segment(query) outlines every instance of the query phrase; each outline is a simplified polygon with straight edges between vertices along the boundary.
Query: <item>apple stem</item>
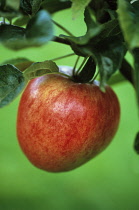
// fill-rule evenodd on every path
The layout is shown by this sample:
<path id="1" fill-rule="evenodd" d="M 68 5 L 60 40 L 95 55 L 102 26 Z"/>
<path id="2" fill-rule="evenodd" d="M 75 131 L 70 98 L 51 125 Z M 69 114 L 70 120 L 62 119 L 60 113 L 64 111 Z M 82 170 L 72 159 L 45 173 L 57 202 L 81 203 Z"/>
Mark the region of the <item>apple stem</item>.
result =
<path id="1" fill-rule="evenodd" d="M 77 56 L 77 58 L 74 65 L 73 70 L 73 76 L 77 75 L 76 74 L 76 68 L 80 58 L 80 56 Z"/>
<path id="2" fill-rule="evenodd" d="M 99 74 L 99 70 L 89 82 L 91 84 L 94 82 Z"/>
<path id="3" fill-rule="evenodd" d="M 130 64 L 124 59 L 123 59 L 120 69 L 121 74 L 132 84 L 134 84 L 133 75 L 133 70 Z"/>
<path id="4" fill-rule="evenodd" d="M 88 56 L 84 58 L 80 66 L 76 72 L 76 75 L 78 75 L 78 73 L 79 73 L 86 62 L 86 61 L 88 58 Z"/>

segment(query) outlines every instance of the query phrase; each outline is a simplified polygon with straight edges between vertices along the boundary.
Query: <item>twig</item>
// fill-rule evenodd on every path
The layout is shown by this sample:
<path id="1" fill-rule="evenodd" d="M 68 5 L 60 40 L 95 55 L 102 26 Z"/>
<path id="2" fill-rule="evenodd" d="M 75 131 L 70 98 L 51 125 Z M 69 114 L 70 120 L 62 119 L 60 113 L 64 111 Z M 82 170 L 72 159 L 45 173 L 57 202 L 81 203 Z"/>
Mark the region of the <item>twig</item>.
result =
<path id="1" fill-rule="evenodd" d="M 74 53 L 70 53 L 72 54 L 69 54 L 62 56 L 52 59 L 52 61 L 54 61 L 68 57 L 75 55 L 77 54 Z"/>
<path id="2" fill-rule="evenodd" d="M 53 40 L 52 41 L 63 44 L 68 45 L 70 46 L 71 44 L 68 40 L 55 36 Z"/>
<path id="3" fill-rule="evenodd" d="M 76 73 L 78 76 L 78 74 L 86 62 L 86 61 L 88 58 L 89 57 L 85 57 L 82 62 Z"/>
<path id="4" fill-rule="evenodd" d="M 131 83 L 134 85 L 133 74 L 133 70 L 130 64 L 129 64 L 124 58 L 121 66 L 120 69 L 121 74 Z"/>
<path id="5" fill-rule="evenodd" d="M 52 22 L 66 33 L 70 36 L 73 36 L 73 34 L 64 27 L 55 21 L 53 19 Z"/>

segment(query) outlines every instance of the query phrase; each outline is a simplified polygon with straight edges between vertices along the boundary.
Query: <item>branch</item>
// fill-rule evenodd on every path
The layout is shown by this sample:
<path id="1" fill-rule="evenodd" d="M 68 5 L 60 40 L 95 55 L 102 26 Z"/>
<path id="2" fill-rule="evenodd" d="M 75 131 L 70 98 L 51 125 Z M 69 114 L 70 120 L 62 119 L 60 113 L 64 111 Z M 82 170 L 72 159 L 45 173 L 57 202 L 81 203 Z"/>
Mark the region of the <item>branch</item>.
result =
<path id="1" fill-rule="evenodd" d="M 122 74 L 130 83 L 134 85 L 133 74 L 133 70 L 130 64 L 129 64 L 124 58 L 121 66 L 120 69 L 121 74 Z"/>
<path id="2" fill-rule="evenodd" d="M 120 82 L 122 82 L 128 80 L 134 87 L 134 82 L 132 74 L 133 70 L 130 64 L 124 59 L 123 60 L 121 66 L 119 70 L 119 73 L 110 78 L 110 80 L 108 82 L 109 85 L 114 85 Z"/>
<path id="3" fill-rule="evenodd" d="M 53 40 L 52 41 L 63 44 L 68 45 L 70 46 L 71 44 L 69 41 L 59 37 L 55 36 Z"/>

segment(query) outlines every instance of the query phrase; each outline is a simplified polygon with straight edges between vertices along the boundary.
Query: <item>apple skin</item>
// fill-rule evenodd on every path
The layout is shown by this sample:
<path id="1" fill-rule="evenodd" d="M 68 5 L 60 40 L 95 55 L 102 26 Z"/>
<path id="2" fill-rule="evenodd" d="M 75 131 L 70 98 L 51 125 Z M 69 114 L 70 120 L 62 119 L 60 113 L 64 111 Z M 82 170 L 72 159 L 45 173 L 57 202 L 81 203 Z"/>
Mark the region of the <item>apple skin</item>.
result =
<path id="1" fill-rule="evenodd" d="M 66 77 L 56 74 L 50 75 L 39 77 L 30 81 L 25 90 L 21 98 L 18 111 L 17 124 L 17 135 L 20 146 L 23 151 L 32 164 L 41 169 L 51 172 L 62 172 L 71 170 L 78 167 L 94 157 L 106 148 L 113 138 L 117 130 L 120 116 L 120 106 L 116 95 L 112 89 L 107 85 L 105 93 L 100 90 L 98 81 L 96 81 L 92 84 L 86 84 L 76 83 Z"/>

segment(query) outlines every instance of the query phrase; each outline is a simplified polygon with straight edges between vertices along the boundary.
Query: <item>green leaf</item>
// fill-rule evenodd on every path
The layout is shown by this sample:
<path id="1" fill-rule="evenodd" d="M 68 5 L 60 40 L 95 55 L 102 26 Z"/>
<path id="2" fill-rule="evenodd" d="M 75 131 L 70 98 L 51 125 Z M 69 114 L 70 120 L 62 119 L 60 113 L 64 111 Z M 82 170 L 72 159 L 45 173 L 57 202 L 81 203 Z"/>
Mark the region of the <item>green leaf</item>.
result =
<path id="1" fill-rule="evenodd" d="M 6 5 L 6 0 L 1 0 L 0 3 L 0 9 L 5 7 Z"/>
<path id="2" fill-rule="evenodd" d="M 137 48 L 132 51 L 132 52 L 134 59 L 134 76 L 133 74 L 135 86 L 137 98 L 138 106 L 139 108 L 139 48 Z"/>
<path id="3" fill-rule="evenodd" d="M 102 41 L 98 43 L 92 51 L 98 65 L 100 76 L 100 86 L 103 91 L 108 80 L 119 68 L 121 64 L 125 54 L 126 50 L 122 40 L 118 39 L 116 38 L 118 37 L 112 36 L 114 37 L 109 37 Z"/>
<path id="4" fill-rule="evenodd" d="M 116 19 L 112 19 L 114 20 L 111 20 L 103 24 L 101 24 L 102 29 L 99 34 L 95 37 L 93 37 L 92 42 L 97 42 L 101 41 L 106 38 L 112 36 L 121 35 L 121 31 L 118 20 Z"/>
<path id="5" fill-rule="evenodd" d="M 21 0 L 20 3 L 20 8 L 23 12 L 24 14 L 35 15 L 39 10 L 43 1 L 44 0 Z"/>
<path id="6" fill-rule="evenodd" d="M 107 0 L 105 1 L 109 4 L 110 8 L 110 9 L 115 10 L 117 9 L 117 0 Z"/>
<path id="7" fill-rule="evenodd" d="M 47 60 L 47 61 L 35 63 L 33 64 L 24 71 L 24 75 L 26 79 L 27 77 L 27 81 L 28 80 L 41 76 L 42 76 L 46 74 L 50 74 L 59 72 L 59 70 L 57 66 L 53 61 L 49 60 Z"/>
<path id="8" fill-rule="evenodd" d="M 139 131 L 136 135 L 135 139 L 134 146 L 135 151 L 139 154 Z"/>
<path id="9" fill-rule="evenodd" d="M 26 28 L 26 37 L 29 43 L 30 41 L 31 45 L 33 45 L 38 46 L 44 44 L 53 39 L 54 35 L 54 33 L 53 24 L 50 16 L 49 13 L 44 10 L 41 10 L 30 20 Z"/>
<path id="10" fill-rule="evenodd" d="M 32 9 L 32 13 L 33 15 L 37 13 L 36 12 L 40 9 L 41 4 L 43 0 L 31 0 Z"/>
<path id="11" fill-rule="evenodd" d="M 6 0 L 6 5 L 14 9 L 14 10 L 18 10 L 20 5 L 20 0 L 11 0 L 13 1 L 9 0 Z"/>
<path id="12" fill-rule="evenodd" d="M 86 9 L 84 14 L 85 18 L 84 19 L 86 24 L 87 30 L 85 35 L 83 36 L 77 37 L 69 36 L 61 35 L 61 37 L 62 37 L 73 42 L 74 43 L 80 45 L 84 45 L 88 43 L 90 39 L 96 36 L 102 31 L 103 27 L 103 26 L 96 23 L 93 19 L 92 14 L 91 16 L 91 11 L 88 9 Z"/>
<path id="13" fill-rule="evenodd" d="M 8 20 L 12 20 L 12 18 L 18 17 L 20 15 L 19 11 L 16 10 L 10 7 L 3 7 L 5 8 L 0 8 L 0 17 L 7 18 Z"/>
<path id="14" fill-rule="evenodd" d="M 30 14 L 31 16 L 32 12 L 31 0 L 20 0 L 20 8 L 22 12 L 26 14 Z"/>
<path id="15" fill-rule="evenodd" d="M 8 64 L 6 65 L 1 65 L 0 68 L 0 108 L 5 107 L 3 106 L 7 105 L 17 97 L 21 92 L 25 86 L 26 83 L 24 77 L 23 78 L 23 73 L 18 70 L 15 66 Z"/>
<path id="16" fill-rule="evenodd" d="M 83 83 L 87 83 L 92 80 L 96 70 L 96 65 L 92 57 L 90 57 L 87 61 L 83 68 L 82 69 L 75 77 L 75 81 Z"/>
<path id="17" fill-rule="evenodd" d="M 22 28 L 17 26 L 4 24 L 0 26 L 0 42 L 10 49 L 17 50 L 24 48 L 35 46 L 39 46 L 44 44 L 53 39 L 53 26 L 50 15 L 46 12 L 46 11 L 42 10 L 39 12 L 29 21 L 27 26 L 26 29 Z"/>
<path id="18" fill-rule="evenodd" d="M 84 13 L 84 20 L 86 24 L 87 29 L 86 36 L 85 34 L 86 38 L 88 37 L 87 41 L 91 38 L 95 36 L 100 32 L 101 32 L 101 31 L 103 27 L 96 22 L 95 22 L 91 13 L 91 10 L 87 9 L 86 9 Z"/>
<path id="19" fill-rule="evenodd" d="M 131 50 L 135 48 L 139 47 L 139 1 L 134 1 L 136 2 L 132 3 L 127 0 L 118 0 L 118 10 L 119 20 L 124 36 L 125 40 L 128 44 L 128 45 Z"/>
<path id="20" fill-rule="evenodd" d="M 21 71 L 23 71 L 27 68 L 33 63 L 35 62 L 29 60 L 25 58 L 17 58 L 15 59 L 6 60 L 6 61 L 2 63 L 2 65 L 7 64 L 12 64 L 13 65 Z"/>
<path id="21" fill-rule="evenodd" d="M 25 34 L 25 29 L 17 26 L 3 24 L 3 25 L 0 26 L 0 43 L 1 41 L 3 45 L 4 44 L 7 47 L 13 49 L 18 49 L 22 48 L 26 45 Z"/>
<path id="22" fill-rule="evenodd" d="M 110 21 L 110 16 L 108 14 L 108 9 L 110 9 L 110 7 L 106 1 L 108 0 L 93 0 L 95 1 L 91 1 L 89 5 L 89 6 L 93 12 L 95 17 L 98 22 L 102 24 L 108 21 L 109 19 Z M 111 0 L 109 1 L 113 1 L 115 0 Z"/>
<path id="23" fill-rule="evenodd" d="M 85 20 L 87 28 L 87 31 L 85 35 L 81 37 L 75 37 L 62 35 L 60 36 L 70 41 L 71 43 L 71 47 L 72 49 L 77 55 L 85 57 L 87 56 L 91 56 L 93 52 L 94 51 L 92 51 L 95 45 L 100 42 L 100 41 L 105 42 L 105 37 L 106 38 L 110 37 L 115 36 L 115 39 L 117 39 L 116 36 L 117 36 L 119 40 L 119 36 L 122 38 L 121 30 L 119 26 L 119 23 L 117 19 L 111 20 L 106 23 L 100 25 L 95 22 L 94 21 L 91 15 L 90 10 L 86 9 L 85 14 Z M 104 41 L 102 41 L 103 39 Z"/>
<path id="24" fill-rule="evenodd" d="M 18 11 L 19 9 L 20 0 L 12 0 L 14 1 L 8 0 L 1 0 L 0 5 L 0 17 L 7 18 L 8 20 L 12 20 L 11 19 L 20 15 L 20 12 Z"/>
<path id="25" fill-rule="evenodd" d="M 22 16 L 18 18 L 13 22 L 13 25 L 19 26 L 23 26 L 27 24 L 30 19 L 30 17 L 28 16 Z"/>
<path id="26" fill-rule="evenodd" d="M 58 11 L 71 7 L 71 1 L 69 0 L 21 0 L 20 3 L 20 7 L 24 14 L 34 15 L 40 8 L 40 7 L 46 10 L 51 13 L 57 12 Z"/>
<path id="27" fill-rule="evenodd" d="M 48 12 L 53 13 L 54 13 L 61 10 L 66 9 L 71 7 L 71 1 L 67 0 L 45 0 L 43 1 L 41 7 L 42 5 L 42 8 L 46 9 Z"/>
<path id="28" fill-rule="evenodd" d="M 84 12 L 85 9 L 91 1 L 92 0 L 71 0 L 72 2 L 72 8 L 73 18 L 75 18 Z"/>

